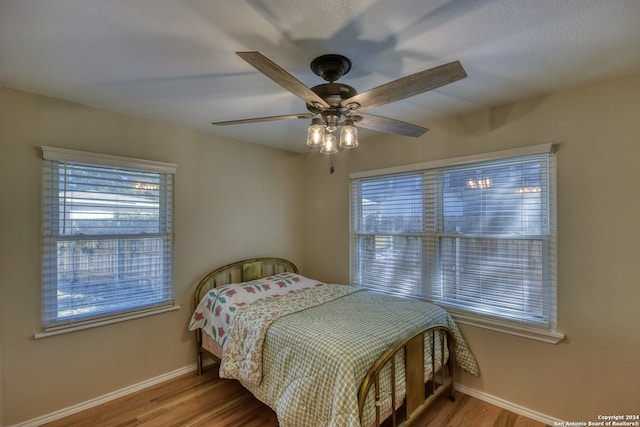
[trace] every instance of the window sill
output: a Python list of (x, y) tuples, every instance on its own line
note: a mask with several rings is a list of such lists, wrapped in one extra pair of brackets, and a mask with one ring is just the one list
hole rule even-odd
[(78, 331), (110, 324), (117, 323), (134, 319), (178, 310), (180, 309), (180, 305), (173, 305), (175, 306), (161, 307), (137, 312), (126, 315), (97, 320), (91, 322), (68, 326), (61, 329), (55, 329), (47, 331), (43, 331), (35, 334), (33, 338), (37, 339)]
[(480, 318), (459, 313), (451, 312), (453, 319), (458, 323), (510, 334), (551, 344), (556, 344), (560, 342), (565, 338), (564, 334), (558, 332), (545, 330), (493, 320)]

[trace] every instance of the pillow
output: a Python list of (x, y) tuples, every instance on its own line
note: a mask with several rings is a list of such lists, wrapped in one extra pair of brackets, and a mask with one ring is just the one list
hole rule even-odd
[(243, 277), (245, 281), (254, 280), (263, 277), (262, 271), (263, 263), (258, 261), (251, 263), (247, 263), (243, 265)]
[(192, 317), (189, 330), (201, 328), (217, 342), (223, 346), (230, 328), (232, 318), (238, 308), (259, 300), (298, 291), (307, 288), (326, 285), (325, 283), (310, 279), (295, 273), (286, 272), (260, 279), (234, 284), (229, 284), (210, 290), (201, 300)]
[(297, 290), (325, 284), (316, 280), (312, 280), (298, 274), (286, 272), (255, 280), (248, 281), (240, 283), (224, 285), (213, 289), (207, 294), (213, 297), (229, 299), (228, 304), (232, 304), (239, 305), (248, 303), (271, 296), (286, 294)]

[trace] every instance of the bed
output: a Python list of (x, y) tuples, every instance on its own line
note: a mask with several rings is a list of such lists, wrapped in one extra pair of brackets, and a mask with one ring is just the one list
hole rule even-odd
[(256, 258), (235, 262), (212, 270), (200, 280), (194, 292), (194, 310), (189, 327), (196, 334), (198, 372), (202, 374), (204, 358), (209, 357), (220, 364), (220, 377), (235, 379), (275, 411), (281, 426), (346, 426), (409, 425), (440, 395), (447, 392), (453, 400), (455, 365), (477, 376), (478, 366), (458, 328), (445, 310), (427, 302), (373, 293), (349, 285), (325, 283), (302, 276), (293, 262), (280, 258)]

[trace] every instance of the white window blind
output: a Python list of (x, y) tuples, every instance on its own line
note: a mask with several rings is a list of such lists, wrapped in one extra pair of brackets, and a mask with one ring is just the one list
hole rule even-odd
[(134, 314), (141, 311), (173, 305), (173, 179), (175, 165), (43, 147), (42, 192), (42, 229), (43, 239), (42, 262), (42, 314), (44, 330), (49, 331)]
[(391, 173), (373, 174), (352, 178), (352, 280), (357, 285), (381, 292), (415, 296), (430, 300), (457, 312), (482, 318), (491, 318), (546, 330), (554, 330), (556, 306), (555, 251), (555, 220), (554, 157), (551, 151), (521, 156), (479, 161), (450, 162), (446, 165)]

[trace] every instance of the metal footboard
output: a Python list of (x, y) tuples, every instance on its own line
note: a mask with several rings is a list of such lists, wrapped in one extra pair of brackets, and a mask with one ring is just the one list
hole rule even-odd
[[(454, 400), (455, 344), (451, 330), (444, 326), (437, 326), (424, 329), (391, 347), (381, 355), (368, 372), (360, 388), (358, 395), (359, 413), (362, 420), (368, 394), (373, 386), (375, 397), (375, 425), (379, 427), (384, 420), (389, 418), (393, 427), (401, 425), (408, 426), (431, 405), (434, 400), (448, 389), (450, 399)], [(391, 389), (389, 393), (391, 397), (391, 404), (389, 410), (381, 410), (381, 372), (390, 372), (390, 378)], [(404, 370), (406, 389), (406, 396), (398, 396), (396, 376), (403, 374), (397, 372), (396, 357), (401, 351), (404, 355)], [(425, 351), (430, 352), (431, 368), (430, 378), (425, 378)], [(448, 358), (445, 350), (448, 349)], [(391, 369), (383, 369), (387, 366)], [(425, 347), (425, 338), (427, 343)]]

